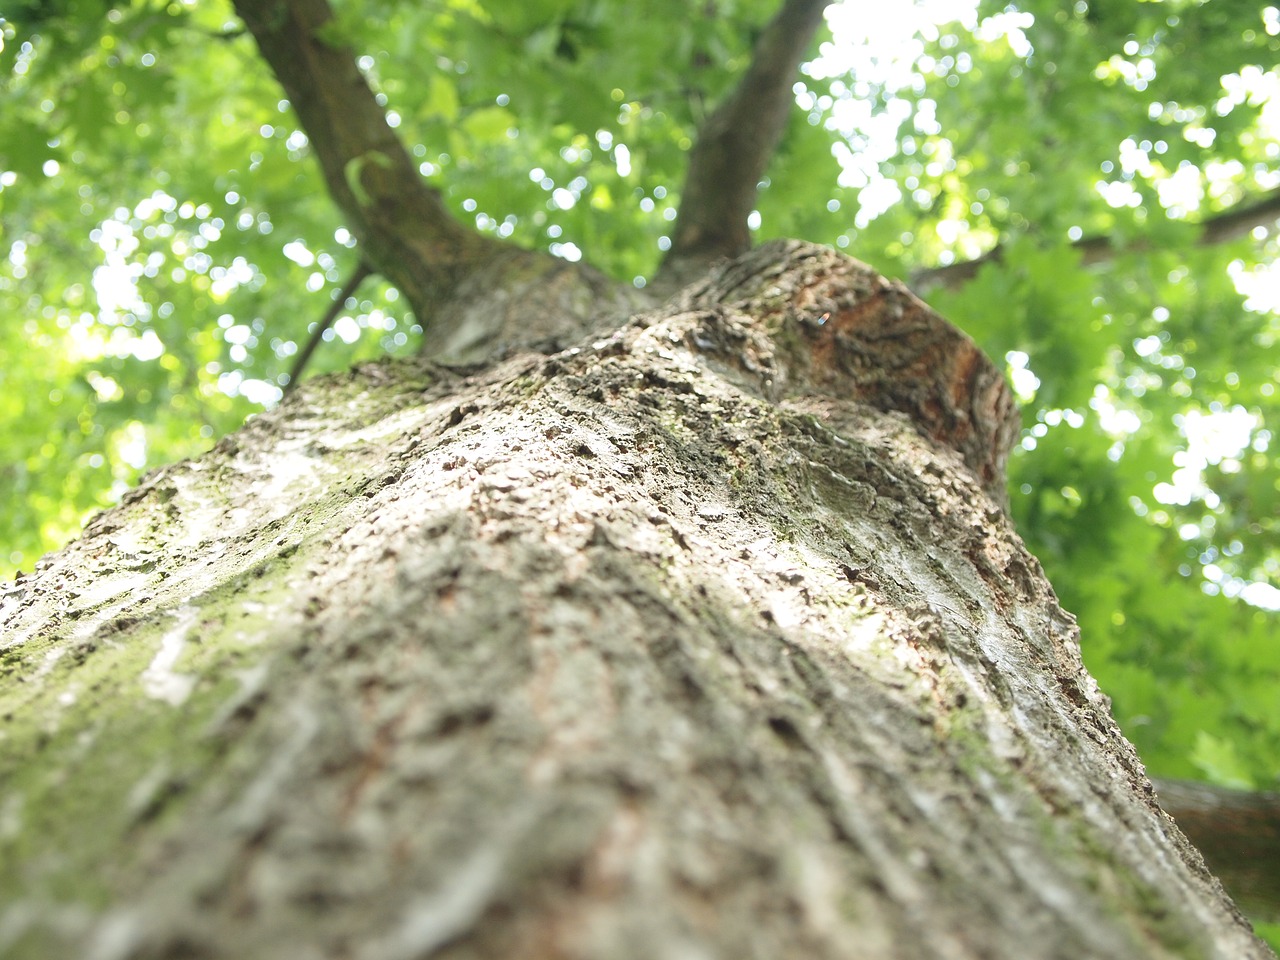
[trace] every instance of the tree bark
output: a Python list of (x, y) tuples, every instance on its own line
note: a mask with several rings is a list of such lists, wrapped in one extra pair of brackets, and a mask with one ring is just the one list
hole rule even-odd
[(903, 289), (830, 250), (782, 242), (719, 269), (666, 306), (552, 355), (523, 351), (465, 374), (423, 360), (379, 363), (302, 384), (280, 410), (256, 419), (203, 458), (162, 469), (1, 599), (0, 776), (0, 955), (18, 958), (297, 958), (664, 957), (997, 958), (1270, 957), (1166, 814), (1078, 656), (1077, 632), (995, 499), (1014, 414), (995, 366)]
[[(327, 34), (325, 0), (235, 3), (291, 100), (369, 263), (398, 286), (427, 326), (429, 359), (378, 363), (308, 383), (204, 457), (157, 471), (63, 551), (0, 594), (0, 956), (20, 958), (647, 958), (651, 957), (978, 958), (1271, 957), (1165, 813), (1079, 657), (1076, 631), (1002, 509), (1003, 466), (1018, 420), (998, 368), (904, 288), (837, 254), (798, 242), (773, 244), (715, 268), (661, 307), (639, 312), (639, 294), (588, 269), (479, 237), (455, 223), (401, 149), (350, 54)], [(722, 116), (744, 118), (752, 89), (767, 93), (771, 118), (822, 4), (789, 0)], [(684, 235), (673, 267), (743, 247), (732, 223), (727, 246)], [(712, 223), (693, 189), (680, 208), (684, 230)], [(770, 144), (733, 168), (736, 190), (767, 160)], [(728, 130), (711, 125), (708, 157)]]

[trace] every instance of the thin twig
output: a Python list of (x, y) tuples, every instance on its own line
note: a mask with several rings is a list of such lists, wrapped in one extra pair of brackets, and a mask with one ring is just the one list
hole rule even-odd
[(350, 297), (352, 297), (360, 285), (374, 271), (365, 260), (361, 260), (345, 285), (318, 324), (305, 345), (298, 355), (289, 373), (289, 379), (284, 391), (286, 397), (295, 388), (311, 357), (321, 340), (325, 331), (332, 325)]

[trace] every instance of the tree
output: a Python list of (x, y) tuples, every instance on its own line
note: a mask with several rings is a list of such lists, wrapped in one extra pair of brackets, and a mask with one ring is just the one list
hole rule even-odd
[[(200, 460), (159, 471), (4, 599), (10, 695), (8, 844), (14, 905), (0, 923), (8, 946), (35, 953), (87, 941), (106, 956), (288, 953), (304, 946), (323, 955), (418, 956), (434, 952), (628, 955), (687, 950), (848, 955), (851, 941), (878, 955), (1026, 955), (1032, 937), (1045, 955), (1265, 955), (1160, 808), (1078, 657), (1074, 631), (1001, 509), (1005, 460), (1017, 427), (999, 369), (908, 293), (846, 258), (797, 242), (747, 249), (761, 173), (788, 121), (792, 79), (824, 6), (792, 0), (735, 50), (721, 18), (696, 19), (686, 39), (690, 64), (743, 61), (739, 69), (691, 77), (689, 161), (675, 228), (652, 287), (676, 295), (665, 305), (582, 264), (510, 247), (492, 216), (464, 229), (387, 123), (385, 107), (351, 52), (380, 15), (415, 18), (431, 41), (452, 30), (542, 55), (558, 82), (598, 70), (591, 42), (638, 24), (588, 8), (402, 11), (375, 5), (332, 21), (323, 2), (242, 5), (244, 21), (306, 131), (281, 137), (312, 154), (361, 256), (427, 322), (427, 359), (364, 365), (349, 377), (315, 381)], [(505, 137), (514, 114), (431, 80), (422, 95), (467, 138)], [(199, 17), (115, 8), (131, 41)], [(213, 301), (254, 280), (247, 259), (203, 284)], [(1035, 252), (1011, 246), (990, 260), (1034, 278)], [(68, 17), (47, 30), (98, 37)], [(793, 175), (803, 149), (774, 160)], [(565, 164), (591, 149), (570, 139)], [(783, 144), (812, 135), (793, 123)], [(465, 168), (444, 179), (471, 188)]]

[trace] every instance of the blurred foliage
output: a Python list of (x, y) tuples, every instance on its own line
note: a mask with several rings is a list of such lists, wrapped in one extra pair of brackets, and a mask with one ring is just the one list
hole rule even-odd
[[(1262, 229), (1229, 244), (1197, 245), (1201, 221), (1280, 190), (1280, 14), (1276, 7), (1211, 0), (982, 3), (956, 24), (925, 24), (903, 50), (880, 49), (855, 26), (876, 20), (852, 0), (829, 13), (835, 33), (796, 85), (797, 111), (759, 199), (759, 237), (790, 235), (838, 245), (894, 276), (1002, 250), (967, 285), (933, 292), (930, 300), (1010, 367), (1028, 428), (1011, 466), (1012, 502), (1020, 528), (1083, 629), (1086, 658), (1153, 773), (1275, 789), (1280, 772), (1280, 681), (1278, 512), (1276, 299), (1275, 241)], [(17, 0), (0, 7), (0, 576), (30, 565), (152, 466), (195, 453), (279, 397), (294, 355), (359, 260), (285, 101), (227, 3), (167, 0)], [(354, 47), (409, 149), (464, 222), (640, 282), (654, 271), (675, 217), (685, 155), (700, 121), (746, 65), (753, 38), (778, 0), (622, 3), (617, 0), (346, 0), (330, 33)], [(349, 302), (313, 364), (315, 373), (374, 355), (415, 350), (421, 330), (392, 289), (369, 280)], [(1105, 241), (1112, 255), (1086, 265), (1075, 240)]]

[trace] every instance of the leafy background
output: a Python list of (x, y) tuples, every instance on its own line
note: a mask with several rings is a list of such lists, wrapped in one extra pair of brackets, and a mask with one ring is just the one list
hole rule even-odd
[[(838, 246), (901, 278), (1001, 250), (966, 285), (932, 287), (930, 301), (1009, 365), (1027, 428), (1010, 470), (1013, 507), (1020, 529), (1082, 627), (1086, 658), (1152, 773), (1239, 787), (1280, 789), (1280, 684), (1277, 412), (1277, 242), (1265, 222), (1231, 242), (1200, 244), (1202, 222), (1280, 191), (1280, 10), (1228, 0), (936, 2), (914, 10), (918, 31), (889, 42), (864, 30), (878, 9), (850, 0), (829, 10), (832, 32), (795, 87), (798, 107), (752, 218), (759, 238), (797, 236)], [(295, 354), (358, 261), (288, 106), (226, 2), (30, 0), (0, 6), (0, 576), (28, 568), (153, 466), (196, 453), (278, 398)], [(776, 0), (623, 3), (618, 0), (346, 0), (332, 37), (353, 44), (413, 155), (465, 223), (645, 283), (668, 241), (693, 131), (742, 67)], [(422, 329), (391, 289), (371, 279), (346, 306), (308, 372), (416, 349)], [(1108, 255), (1090, 263), (1077, 243), (1094, 237)]]

